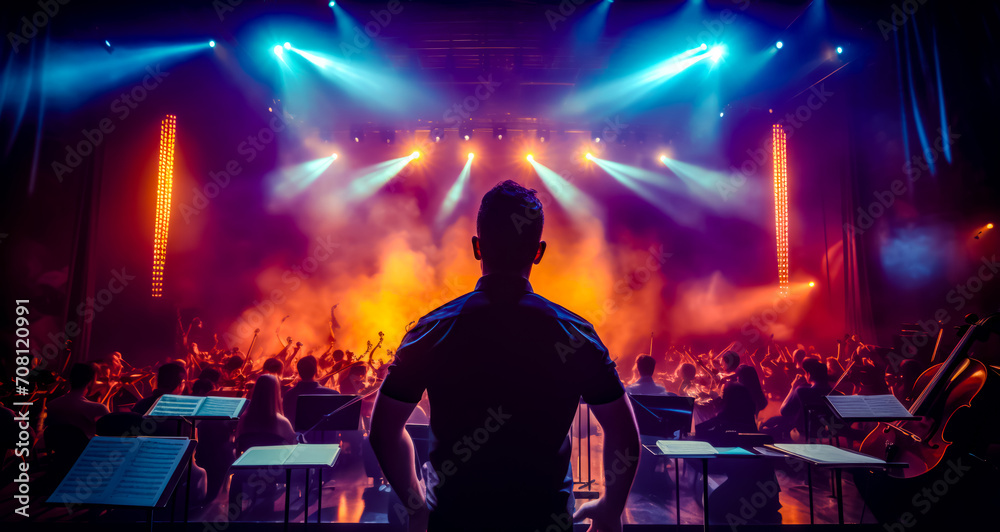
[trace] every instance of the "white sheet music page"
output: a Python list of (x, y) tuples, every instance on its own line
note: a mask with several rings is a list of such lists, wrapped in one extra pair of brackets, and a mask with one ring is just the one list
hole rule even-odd
[(788, 453), (821, 463), (834, 464), (883, 464), (886, 462), (880, 459), (861, 454), (848, 451), (833, 446), (822, 444), (775, 444), (772, 446)]
[(298, 444), (292, 452), (290, 456), (285, 460), (285, 464), (292, 465), (302, 465), (331, 466), (334, 462), (339, 454), (340, 446), (336, 444)]
[(828, 400), (841, 418), (846, 419), (862, 419), (883, 418), (900, 419), (912, 417), (911, 415), (901, 403), (892, 395), (872, 395), (868, 396), (827, 396)]
[(715, 455), (719, 453), (709, 442), (689, 440), (657, 440), (657, 447), (666, 455)]

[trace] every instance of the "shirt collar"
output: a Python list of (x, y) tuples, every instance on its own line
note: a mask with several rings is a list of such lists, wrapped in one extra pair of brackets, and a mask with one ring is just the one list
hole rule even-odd
[(533, 293), (533, 289), (527, 279), (517, 275), (501, 274), (491, 274), (480, 277), (475, 287), (475, 291), (513, 293)]

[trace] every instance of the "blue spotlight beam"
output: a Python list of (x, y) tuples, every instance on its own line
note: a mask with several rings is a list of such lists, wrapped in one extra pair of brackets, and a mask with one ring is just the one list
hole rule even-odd
[(409, 110), (424, 103), (425, 95), (415, 88), (413, 84), (403, 79), (387, 73), (387, 69), (375, 66), (369, 67), (356, 62), (349, 62), (320, 52), (303, 50), (293, 46), (288, 49), (314, 65), (322, 76), (339, 86), (353, 96), (377, 109), (388, 109), (399, 112)]
[(618, 182), (655, 207), (679, 224), (689, 227), (702, 228), (704, 221), (698, 210), (691, 205), (689, 201), (684, 201), (679, 195), (675, 196), (664, 190), (670, 188), (666, 181), (666, 176), (607, 160), (592, 157), (591, 160)]
[(709, 48), (703, 45), (686, 51), (632, 75), (607, 83), (570, 97), (563, 103), (564, 110), (570, 113), (579, 113), (591, 111), (598, 107), (610, 110), (623, 108), (639, 99), (647, 93), (701, 61), (710, 58), (721, 57), (718, 47)]
[(352, 201), (366, 199), (374, 194), (412, 161), (416, 158), (410, 155), (378, 163), (362, 169), (356, 173), (360, 176), (353, 179), (345, 194), (345, 200)]
[(109, 54), (101, 47), (76, 44), (54, 45), (51, 50), (46, 50), (47, 57), (43, 68), (48, 96), (54, 104), (65, 106), (76, 105), (99, 92), (121, 84), (134, 84), (150, 80), (158, 82), (168, 75), (167, 68), (197, 52), (211, 50), (206, 40), (195, 43), (142, 46), (116, 45), (114, 54)]
[(569, 214), (572, 218), (578, 222), (591, 218), (599, 217), (603, 212), (591, 198), (557, 173), (532, 158), (528, 161), (533, 167), (539, 177), (556, 200)]
[(286, 197), (290, 197), (299, 193), (316, 181), (332, 164), (338, 156), (332, 155), (279, 170), (269, 178), (276, 181), (273, 188), (274, 194)]
[(442, 204), (437, 217), (437, 223), (441, 224), (449, 218), (460, 200), (471, 176), (471, 166), (474, 158), (469, 157), (467, 161), (456, 180), (450, 188)]

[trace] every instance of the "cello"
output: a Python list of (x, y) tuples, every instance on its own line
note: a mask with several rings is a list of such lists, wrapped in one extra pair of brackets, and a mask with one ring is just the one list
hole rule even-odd
[(910, 394), (919, 394), (907, 410), (921, 419), (879, 424), (861, 443), (860, 452), (895, 463), (904, 463), (907, 467), (891, 469), (884, 473), (870, 473), (868, 478), (859, 479), (859, 487), (865, 486), (868, 493), (865, 499), (881, 522), (900, 519), (904, 513), (923, 518), (922, 525), (934, 516), (924, 516), (932, 509), (939, 520), (948, 512), (965, 506), (949, 507), (962, 501), (971, 506), (971, 499), (956, 495), (949, 502), (931, 505), (925, 491), (930, 486), (936, 486), (943, 479), (949, 487), (961, 486), (970, 498), (984, 495), (980, 485), (983, 481), (952, 481), (959, 472), (967, 478), (980, 475), (989, 468), (981, 468), (975, 473), (966, 472), (982, 464), (985, 448), (996, 440), (997, 386), (1000, 370), (968, 356), (974, 344), (988, 339), (1000, 327), (1000, 313), (969, 324), (961, 339), (944, 362), (930, 367), (917, 380)]

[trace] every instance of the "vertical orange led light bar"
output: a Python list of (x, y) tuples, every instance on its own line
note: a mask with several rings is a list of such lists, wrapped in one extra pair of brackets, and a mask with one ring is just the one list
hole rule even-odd
[(774, 193), (777, 252), (777, 257), (779, 284), (779, 294), (783, 297), (787, 297), (789, 290), (789, 262), (788, 239), (788, 200), (787, 177), (786, 136), (781, 124), (775, 124), (772, 131), (773, 139)]
[(165, 260), (170, 217), (172, 184), (174, 161), (176, 119), (175, 115), (168, 115), (161, 121), (156, 210), (154, 241), (152, 275), (152, 297), (157, 298), (162, 297)]

